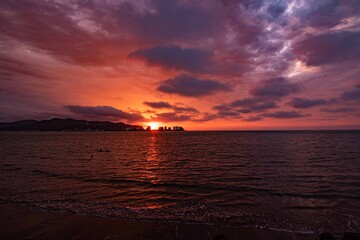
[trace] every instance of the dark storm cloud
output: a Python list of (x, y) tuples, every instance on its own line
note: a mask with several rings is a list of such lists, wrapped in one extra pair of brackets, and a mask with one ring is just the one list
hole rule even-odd
[(283, 119), (298, 118), (299, 118), (307, 116), (299, 112), (293, 111), (276, 111), (278, 112), (266, 113), (259, 115), (262, 117), (267, 117), (279, 119)]
[(89, 106), (69, 105), (63, 106), (74, 113), (79, 114), (83, 116), (104, 117), (111, 117), (117, 119), (121, 119), (126, 120), (130, 122), (134, 122), (143, 121), (144, 117), (141, 115), (137, 113), (129, 113), (111, 106)]
[(230, 91), (230, 87), (228, 85), (215, 80), (207, 79), (200, 79), (187, 75), (180, 75), (178, 76), (164, 81), (158, 86), (157, 90), (163, 92), (171, 94), (178, 94), (183, 96), (192, 97), (196, 97), (210, 95), (218, 91)]
[(326, 64), (335, 63), (351, 60), (357, 61), (360, 60), (360, 32), (342, 31), (337, 31), (309, 37), (303, 41), (295, 45), (295, 53), (298, 54), (299, 58), (303, 61), (308, 65), (313, 66), (318, 66)]
[(295, 93), (299, 92), (301, 88), (298, 84), (290, 82), (288, 78), (278, 77), (280, 78), (275, 78), (267, 80), (261, 83), (250, 91), (254, 96), (265, 97), (270, 97), (279, 98), (287, 96), (293, 93)]
[(145, 101), (144, 104), (153, 108), (157, 109), (168, 108), (172, 108), (172, 105), (167, 102), (160, 101), (158, 102), (149, 102)]
[(316, 106), (322, 105), (329, 104), (331, 101), (323, 99), (313, 99), (297, 98), (293, 98), (292, 101), (289, 102), (290, 105), (295, 108), (310, 108)]
[(349, 90), (342, 93), (341, 97), (343, 100), (350, 101), (360, 101), (360, 84), (356, 86), (355, 85), (354, 89)]
[(137, 58), (145, 61), (148, 65), (152, 65), (159, 66), (170, 69), (183, 70), (190, 72), (204, 72), (208, 67), (211, 63), (211, 53), (199, 49), (185, 48), (174, 45), (168, 45), (166, 46), (159, 46), (147, 49), (141, 49), (128, 55), (132, 58)]

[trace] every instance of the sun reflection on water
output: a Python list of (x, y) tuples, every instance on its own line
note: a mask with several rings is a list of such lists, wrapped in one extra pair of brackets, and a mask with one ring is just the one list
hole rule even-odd
[(146, 160), (144, 163), (145, 172), (144, 173), (149, 181), (154, 184), (158, 183), (160, 180), (159, 175), (157, 170), (159, 167), (159, 152), (158, 137), (158, 133), (153, 131), (150, 135), (146, 153)]

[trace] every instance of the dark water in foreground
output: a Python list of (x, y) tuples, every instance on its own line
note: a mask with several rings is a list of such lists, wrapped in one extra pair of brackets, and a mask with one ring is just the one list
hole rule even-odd
[[(0, 201), (30, 205), (41, 209), (67, 211), (128, 219), (141, 219), (230, 224), (241, 226), (254, 226), (291, 231), (315, 233), (326, 231), (337, 233), (348, 231), (360, 231), (360, 131), (300, 131), (296, 132), (114, 132), (92, 133), (0, 133)], [(97, 149), (107, 149), (111, 152), (98, 152)]]

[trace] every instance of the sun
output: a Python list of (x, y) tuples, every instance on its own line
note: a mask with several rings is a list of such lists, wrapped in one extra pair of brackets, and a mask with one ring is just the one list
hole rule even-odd
[(151, 122), (148, 124), (151, 128), (151, 130), (158, 130), (159, 126), (159, 123), (157, 122)]

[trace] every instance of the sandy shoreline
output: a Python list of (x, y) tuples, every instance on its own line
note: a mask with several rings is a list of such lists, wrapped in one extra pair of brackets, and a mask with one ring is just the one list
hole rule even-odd
[(194, 224), (162, 222), (127, 221), (116, 219), (111, 219), (93, 216), (78, 215), (67, 213), (62, 213), (46, 212), (32, 209), (28, 207), (6, 204), (0, 204), (0, 239), (95, 239), (141, 239), (145, 240), (156, 239), (191, 239), (206, 240), (213, 239), (222, 240), (226, 239), (259, 240), (302, 240), (319, 239), (314, 236), (260, 229), (220, 226), (200, 224)]

